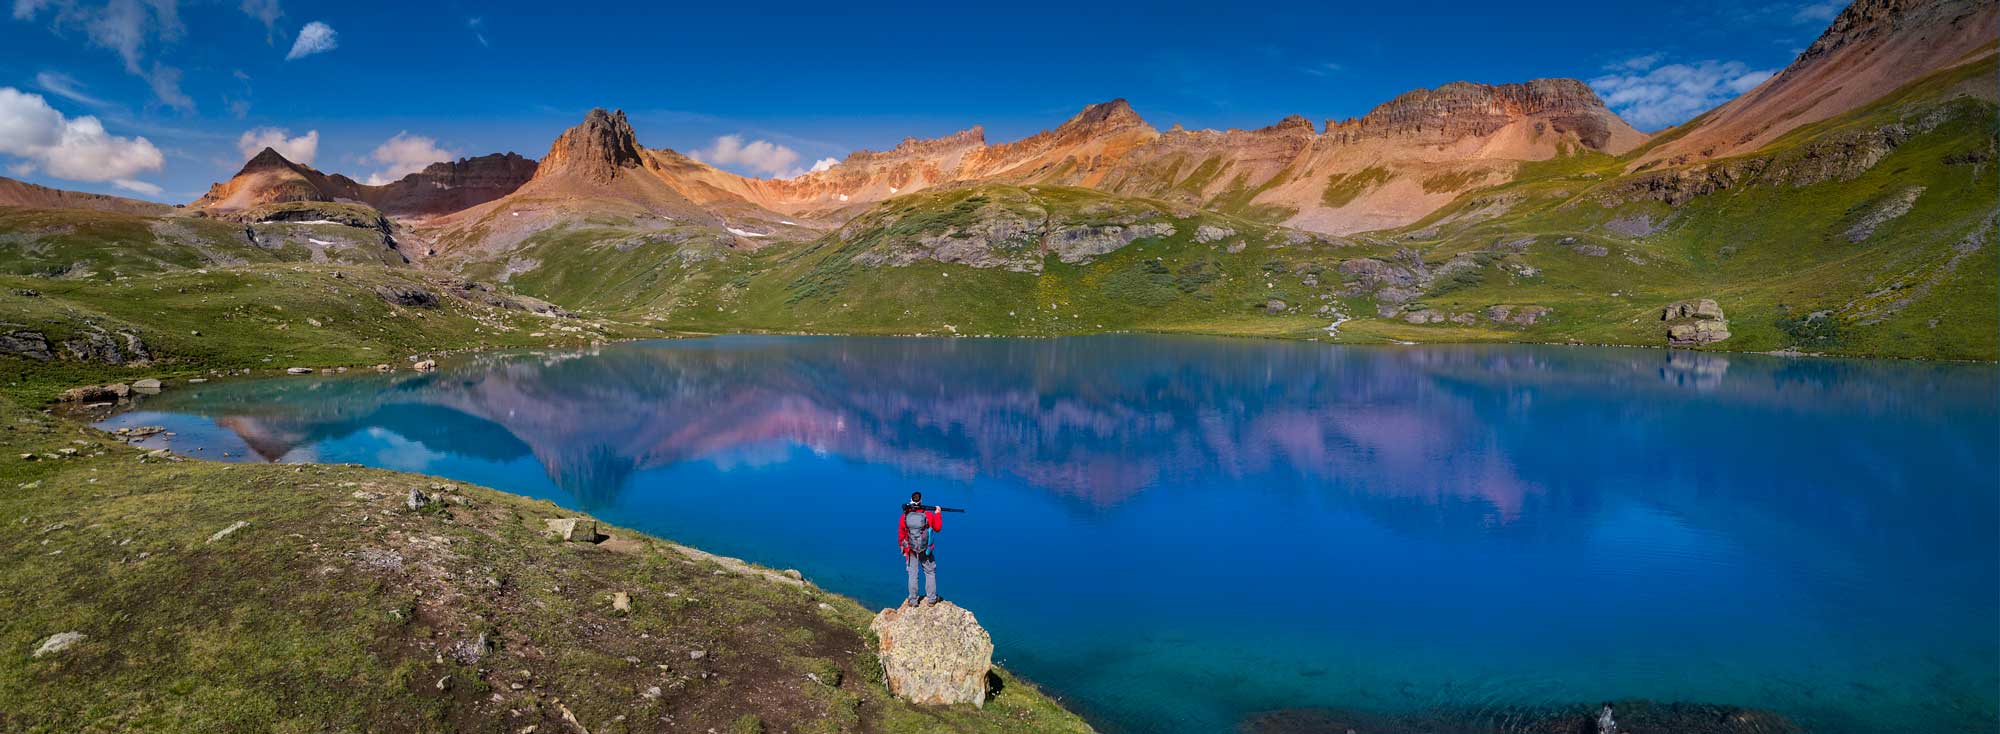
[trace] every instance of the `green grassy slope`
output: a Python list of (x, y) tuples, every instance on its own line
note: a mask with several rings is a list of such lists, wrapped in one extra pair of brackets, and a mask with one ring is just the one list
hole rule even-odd
[[(849, 600), (620, 529), (600, 545), (558, 542), (541, 534), (544, 518), (575, 516), (548, 503), (420, 476), (346, 466), (233, 465), (148, 458), (99, 432), (0, 400), (0, 510), (11, 529), (0, 541), (0, 684), (0, 730), (15, 732), (285, 732), (572, 731), (569, 719), (597, 734), (646, 731), (817, 732), (1083, 732), (1089, 728), (1027, 684), (1001, 673), (1002, 687), (985, 708), (912, 706), (886, 695), (865, 629), (871, 613)], [(48, 637), (65, 631), (86, 636), (67, 651), (31, 656)], [(402, 504), (412, 488), (444, 499), (418, 512)], [(615, 613), (609, 596), (622, 590), (631, 598), (630, 614)], [(211, 536), (238, 523), (248, 524), (217, 540)]]
[[(169, 377), (248, 369), (267, 373), (297, 366), (318, 367), (388, 363), (406, 369), (410, 355), (483, 347), (579, 345), (610, 338), (663, 335), (660, 331), (589, 320), (559, 318), (486, 302), (489, 294), (465, 287), (462, 279), (404, 269), (295, 263), (275, 263), (161, 272), (108, 280), (0, 276), (0, 332), (25, 331), (41, 334), (60, 358), (46, 361), (0, 356), (0, 392), (31, 400), (45, 399), (62, 388), (88, 382), (126, 381), (139, 376)], [(119, 364), (62, 357), (63, 342), (106, 333), (120, 346), (128, 333), (144, 342), (153, 364)], [(420, 291), (436, 297), (435, 305), (402, 305), (385, 298), (383, 292)]]
[(2000, 356), (1995, 305), (2000, 296), (1992, 239), (2000, 180), (1993, 163), (1996, 108), (1990, 101), (1945, 92), (1995, 77), (1990, 60), (1928, 78), (1868, 108), (1796, 131), (1757, 153), (1684, 169), (1677, 178), (1723, 189), (1674, 191), (1672, 204), (1632, 193), (1638, 182), (1677, 174), (1670, 170), (1621, 175), (1622, 160), (1582, 158), (1479, 193), (1478, 198), (1508, 198), (1517, 202), (1502, 216), (1461, 226), (1437, 226), (1468, 206), (1463, 201), (1406, 230), (1430, 236), (1407, 238), (1434, 255), (1488, 249), (1496, 242), (1530, 242), (1525, 252), (1508, 258), (1541, 270), (1539, 277), (1491, 280), (1426, 301), (1444, 309), (1521, 299), (1555, 306), (1560, 317), (1534, 334), (1546, 340), (1656, 344), (1660, 305), (1685, 298), (1714, 297), (1728, 313), (1734, 338), (1715, 347), (1737, 350), (1794, 350), (1878, 356), (1992, 359)]

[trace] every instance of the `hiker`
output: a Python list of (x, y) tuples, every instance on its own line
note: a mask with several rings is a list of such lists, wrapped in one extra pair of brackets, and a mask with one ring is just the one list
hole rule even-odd
[[(939, 601), (934, 553), (934, 533), (941, 531), (941, 509), (921, 506), (922, 492), (913, 492), (909, 504), (904, 505), (899, 524), (899, 544), (906, 561), (907, 587), (906, 606), (919, 606), (925, 603), (936, 605)], [(929, 595), (920, 600), (918, 573), (921, 566)]]

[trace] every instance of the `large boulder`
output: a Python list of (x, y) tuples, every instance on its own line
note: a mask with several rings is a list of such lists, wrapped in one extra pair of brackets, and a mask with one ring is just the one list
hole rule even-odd
[(1724, 313), (1717, 302), (1711, 299), (1694, 299), (1672, 303), (1663, 308), (1661, 319), (1667, 326), (1668, 345), (1675, 347), (1697, 347), (1725, 340), (1731, 337)]
[(983, 707), (987, 695), (993, 643), (972, 613), (947, 601), (924, 606), (886, 609), (879, 613), (869, 627), (878, 639), (877, 654), (882, 663), (890, 693), (916, 704), (970, 704)]

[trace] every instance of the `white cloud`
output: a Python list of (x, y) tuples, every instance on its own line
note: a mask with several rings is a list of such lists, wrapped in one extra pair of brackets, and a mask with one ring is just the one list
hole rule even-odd
[[(720, 166), (735, 166), (770, 178), (792, 178), (805, 174), (807, 170), (796, 166), (801, 156), (792, 148), (760, 139), (746, 142), (741, 135), (725, 135), (716, 138), (709, 147), (691, 152), (690, 156), (705, 163)], [(815, 163), (812, 170), (825, 170), (821, 165), (830, 166), (839, 162), (833, 159), (824, 159)]]
[(483, 47), (490, 47), (490, 43), (483, 33), (483, 18), (477, 17), (468, 18), (467, 24), (468, 28), (472, 31), (475, 38)]
[(816, 161), (807, 172), (814, 173), (830, 169), (839, 163), (839, 159), (831, 157), (827, 157)]
[(150, 74), (145, 77), (157, 97), (164, 103), (173, 108), (192, 111), (194, 107), (194, 101), (180, 89), (181, 72), (177, 68), (165, 66), (156, 62)]
[(1848, 4), (1844, 0), (1821, 0), (1817, 2), (1811, 2), (1798, 8), (1791, 17), (1794, 23), (1805, 25), (1825, 25), (1831, 22)]
[(163, 189), (158, 185), (142, 181), (127, 179), (117, 179), (112, 181), (114, 186), (128, 190), (154, 196), (160, 195)]
[(1344, 69), (1343, 65), (1332, 62), (1324, 62), (1303, 68), (1304, 72), (1311, 75), (1325, 77), (1341, 71)]
[(434, 139), (415, 135), (403, 130), (376, 148), (367, 156), (367, 160), (382, 164), (384, 168), (368, 177), (365, 183), (369, 185), (384, 185), (421, 170), (431, 164), (456, 158), (456, 154), (440, 147)]
[(1635, 71), (1644, 71), (1657, 65), (1665, 56), (1661, 53), (1653, 53), (1630, 58), (1606, 67), (1612, 70)]
[[(1655, 130), (1678, 124), (1748, 91), (1772, 76), (1776, 70), (1755, 70), (1741, 62), (1708, 60), (1689, 64), (1677, 63), (1650, 68), (1630, 68), (1590, 80), (1590, 84), (1611, 108), (1640, 130)], [(1641, 57), (1625, 64), (1644, 60), (1655, 63), (1659, 58)]]
[(164, 155), (144, 137), (128, 138), (109, 135), (97, 118), (88, 115), (69, 119), (47, 104), (42, 96), (0, 86), (0, 154), (24, 159), (11, 168), (15, 171), (40, 169), (57, 178), (80, 181), (108, 182), (132, 190), (157, 194), (157, 187), (135, 179), (138, 174), (161, 170), (164, 165)]
[(306, 24), (301, 30), (293, 46), (286, 57), (287, 62), (315, 54), (337, 49), (337, 34), (331, 27), (321, 21), (313, 21)]
[(13, 15), (18, 20), (32, 20), (45, 9), (54, 9), (53, 23), (58, 32), (67, 27), (81, 27), (90, 44), (115, 52), (121, 59), (127, 72), (146, 79), (160, 101), (177, 109), (193, 111), (193, 99), (180, 90), (180, 70), (155, 61), (149, 66), (146, 62), (148, 44), (174, 42), (186, 32), (178, 14), (178, 0), (110, 0), (101, 4), (64, 0), (14, 0)]
[(242, 0), (239, 7), (242, 12), (259, 21), (266, 27), (268, 33), (274, 33), (277, 20), (284, 14), (279, 0)]
[(246, 160), (256, 155), (267, 147), (274, 149), (289, 161), (310, 166), (316, 158), (319, 137), (316, 130), (311, 130), (302, 136), (290, 137), (290, 130), (272, 127), (258, 127), (242, 133), (237, 142), (238, 150)]
[(41, 71), (36, 76), (36, 84), (43, 90), (80, 103), (93, 106), (104, 106), (107, 102), (89, 95), (83, 91), (84, 85), (67, 74), (53, 71)]

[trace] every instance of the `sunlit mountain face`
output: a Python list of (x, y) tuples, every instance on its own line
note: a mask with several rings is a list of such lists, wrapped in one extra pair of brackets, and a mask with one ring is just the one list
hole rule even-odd
[(877, 604), (902, 596), (888, 509), (913, 490), (972, 512), (949, 517), (943, 537), (945, 594), (978, 609), (1014, 668), (1081, 702), (1112, 731), (1226, 731), (1262, 710), (1311, 706), (1381, 712), (1486, 712), (1622, 698), (1701, 701), (1769, 709), (1815, 731), (1929, 731), (1975, 724), (1964, 713), (1991, 710), (2000, 645), (1987, 621), (2000, 611), (2000, 556), (1986, 525), (2000, 506), (2000, 420), (1990, 399), (2000, 382), (1993, 366), (1794, 359), (1645, 350), (1513, 346), (1370, 348), (1228, 339), (1113, 336), (1047, 340), (743, 337), (625, 344), (595, 351), (480, 355), (435, 373), (224, 382), (169, 390), (106, 425), (166, 424), (176, 450), (243, 460), (350, 462), (451, 476), (589, 511), (611, 522), (807, 574), (823, 585)]

